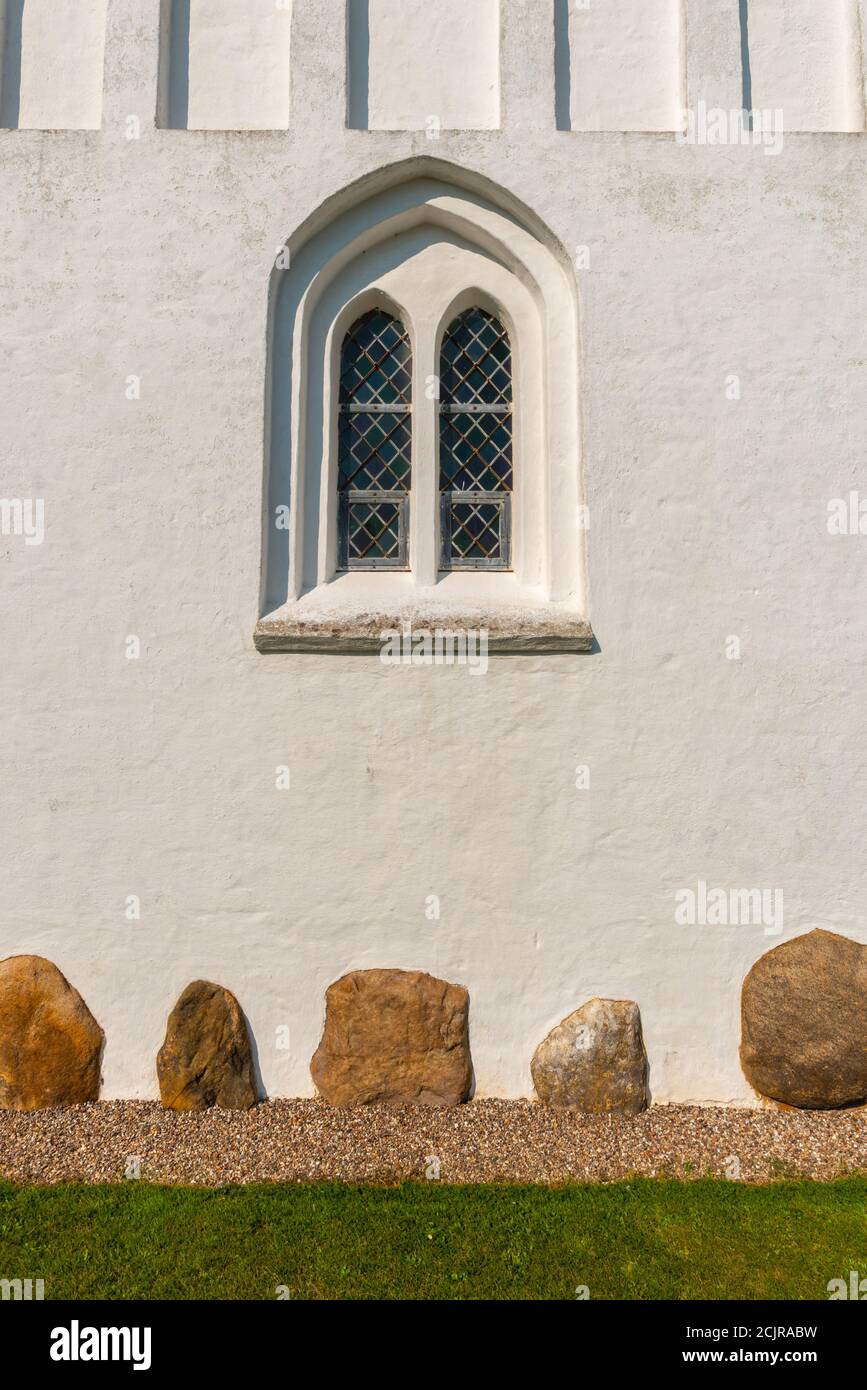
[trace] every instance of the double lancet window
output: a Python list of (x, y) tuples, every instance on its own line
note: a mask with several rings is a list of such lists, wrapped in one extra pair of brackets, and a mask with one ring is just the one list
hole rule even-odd
[(537, 215), (481, 176), (415, 155), (396, 166), (378, 168), (329, 199), (290, 237), (288, 263), (275, 266), (269, 293), (269, 375), (265, 437), (267, 472), (261, 604), (265, 643), (275, 642), (274, 623), (286, 623), (285, 642), (365, 644), (380, 618), (489, 618), (520, 625), (533, 649), (575, 622), (578, 643), (586, 640), (586, 531), (581, 452), (578, 290), (572, 257)]
[[(510, 570), (512, 545), (513, 427), (512, 352), (508, 332), (496, 317), (478, 306), (460, 312), (443, 335), (438, 376), (423, 406), (437, 413), (440, 571)], [(340, 570), (408, 570), (411, 566), (409, 539), (413, 457), (412, 353), (406, 327), (395, 317), (379, 307), (364, 314), (350, 328), (341, 344), (338, 443), (338, 566)], [(436, 468), (437, 460), (416, 458), (417, 466)]]

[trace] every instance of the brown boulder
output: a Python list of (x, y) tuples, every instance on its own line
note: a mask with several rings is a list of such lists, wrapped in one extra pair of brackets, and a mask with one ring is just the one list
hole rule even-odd
[(423, 973), (390, 969), (353, 971), (332, 984), (326, 992), (326, 1018), (322, 1039), (311, 1063), (311, 1075), (322, 1097), (333, 1106), (402, 1102), (434, 1106), (454, 1106), (468, 1099), (472, 1076), (468, 1036), (469, 995), (465, 989)]
[(249, 1033), (238, 1002), (228, 990), (209, 982), (195, 981), (185, 988), (169, 1016), (165, 1039), (157, 1057), (157, 1071), (163, 1108), (179, 1111), (208, 1109), (213, 1106), (229, 1109), (249, 1109), (258, 1100)]
[(101, 1056), (105, 1035), (82, 999), (53, 963), (37, 955), (12, 956), (0, 962), (0, 1108), (23, 1111), (95, 1101), (99, 1096)]
[(742, 989), (740, 1061), (748, 1081), (760, 1094), (794, 1107), (828, 1109), (867, 1102), (867, 947), (840, 935), (823, 930), (816, 930), (773, 948), (756, 962), (746, 977)]
[(540, 1100), (556, 1108), (572, 1108), (591, 1113), (637, 1114), (646, 1107), (647, 1099), (647, 1064), (638, 1005), (631, 1001), (594, 998), (559, 1023), (537, 1048), (531, 1063), (533, 1081)]

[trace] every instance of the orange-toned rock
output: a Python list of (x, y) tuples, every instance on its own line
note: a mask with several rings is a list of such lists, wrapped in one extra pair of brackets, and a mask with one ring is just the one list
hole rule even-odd
[(179, 1111), (208, 1109), (213, 1106), (229, 1109), (248, 1109), (257, 1102), (257, 1091), (248, 1029), (237, 1000), (228, 990), (206, 981), (195, 981), (185, 988), (169, 1016), (165, 1039), (157, 1058), (157, 1071), (163, 1107)]
[(330, 986), (326, 993), (326, 1017), (323, 1037), (311, 1063), (311, 1075), (322, 1097), (333, 1106), (404, 1102), (434, 1106), (455, 1106), (468, 1099), (472, 1076), (468, 1036), (469, 997), (466, 989), (423, 973), (390, 969), (374, 969), (351, 972)]
[(104, 1034), (83, 1000), (53, 963), (37, 955), (12, 956), (0, 962), (0, 1108), (25, 1111), (98, 1100)]

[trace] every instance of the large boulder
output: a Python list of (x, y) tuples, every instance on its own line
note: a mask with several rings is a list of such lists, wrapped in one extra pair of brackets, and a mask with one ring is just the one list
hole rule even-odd
[(163, 1108), (179, 1111), (202, 1110), (215, 1106), (228, 1109), (249, 1109), (258, 1099), (249, 1033), (238, 1002), (228, 990), (209, 982), (196, 980), (185, 988), (169, 1016), (165, 1039), (157, 1058), (157, 1071)]
[(402, 1102), (433, 1106), (454, 1106), (468, 1099), (472, 1076), (468, 1034), (469, 997), (466, 989), (423, 973), (389, 969), (353, 971), (332, 984), (326, 992), (326, 1017), (322, 1039), (311, 1063), (311, 1075), (322, 1097), (333, 1106)]
[(552, 1030), (536, 1050), (530, 1067), (538, 1098), (555, 1108), (572, 1108), (591, 1113), (637, 1114), (647, 1105), (647, 1064), (638, 1005), (631, 1001), (594, 998), (567, 1017)]
[(750, 1084), (762, 1095), (794, 1107), (828, 1109), (867, 1102), (867, 947), (840, 935), (823, 930), (816, 930), (773, 948), (756, 962), (746, 977), (742, 991), (740, 1063)]
[(24, 1111), (98, 1100), (104, 1034), (83, 1000), (53, 963), (37, 955), (12, 956), (0, 962), (0, 1108)]

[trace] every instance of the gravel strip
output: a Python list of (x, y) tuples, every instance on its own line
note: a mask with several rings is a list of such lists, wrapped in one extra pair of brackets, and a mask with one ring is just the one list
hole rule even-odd
[(156, 1101), (112, 1101), (30, 1113), (0, 1112), (0, 1175), (20, 1183), (115, 1182), (127, 1177), (130, 1161), (139, 1158), (142, 1179), (164, 1183), (214, 1185), (251, 1182), (328, 1180), (385, 1182), (427, 1177), (453, 1183), (487, 1181), (557, 1183), (567, 1180), (609, 1181), (633, 1175), (692, 1178), (708, 1175), (761, 1181), (788, 1176), (820, 1178), (867, 1170), (867, 1111), (795, 1112), (659, 1105), (635, 1118), (593, 1116), (552, 1110), (530, 1101), (481, 1100), (450, 1110), (408, 1106), (335, 1109), (318, 1100), (275, 1100), (244, 1113), (215, 1110), (181, 1114), (164, 1111)]

